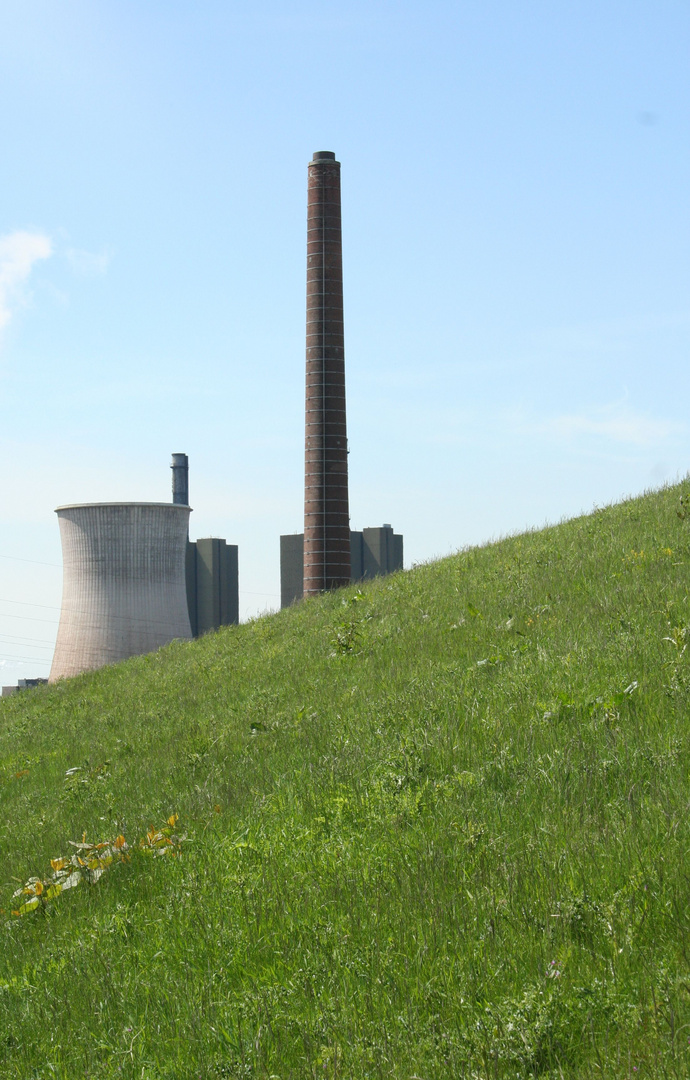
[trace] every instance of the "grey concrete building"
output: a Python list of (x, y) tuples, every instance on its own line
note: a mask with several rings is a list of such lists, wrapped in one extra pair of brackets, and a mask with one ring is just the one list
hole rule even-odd
[(6, 686), (2, 686), (2, 697), (7, 697), (19, 691), (27, 689), (31, 689), (47, 683), (48, 679), (40, 677), (25, 679), (19, 679), (16, 685)]
[(286, 534), (280, 536), (280, 572), (281, 594), (281, 608), (288, 607), (297, 600), (303, 598), (303, 568), (304, 534)]
[(359, 532), (351, 532), (352, 582), (384, 575), (403, 568), (403, 535), (394, 533), (391, 524), (385, 524), (381, 527), (366, 528)]
[(63, 597), (55, 651), (49, 679), (53, 681), (156, 649), (176, 638), (190, 639), (192, 635), (188, 611), (185, 573), (189, 507), (167, 503), (103, 503), (58, 507), (63, 554)]
[[(366, 528), (361, 531), (350, 531), (351, 565), (351, 582), (369, 579), (403, 569), (403, 536), (394, 532), (391, 524), (385, 524), (381, 527)], [(281, 608), (287, 607), (303, 597), (303, 562), (304, 540), (303, 534), (284, 534), (280, 538), (281, 600)]]
[(186, 559), (186, 585), (188, 608), (192, 633), (196, 637), (225, 625), (239, 623), (238, 552), (238, 545), (229, 545), (224, 538), (201, 538), (187, 544)]

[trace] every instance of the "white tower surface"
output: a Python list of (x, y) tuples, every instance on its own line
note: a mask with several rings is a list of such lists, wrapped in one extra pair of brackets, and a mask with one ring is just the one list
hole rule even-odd
[(99, 503), (58, 507), (57, 511), (63, 551), (63, 598), (50, 682), (155, 650), (177, 638), (192, 639), (186, 596), (185, 563), (190, 507), (168, 503)]

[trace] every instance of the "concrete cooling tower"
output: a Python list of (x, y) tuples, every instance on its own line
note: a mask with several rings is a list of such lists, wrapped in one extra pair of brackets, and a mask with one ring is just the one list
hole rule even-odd
[(186, 505), (147, 503), (96, 503), (57, 508), (63, 552), (63, 598), (56, 645), (49, 682), (157, 649), (176, 638), (192, 639), (186, 594), (185, 563), (190, 508)]

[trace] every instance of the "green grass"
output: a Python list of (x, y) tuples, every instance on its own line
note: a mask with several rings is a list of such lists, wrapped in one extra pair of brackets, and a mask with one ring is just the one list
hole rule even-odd
[[(17, 1078), (365, 1078), (687, 1077), (690, 1073), (690, 721), (690, 514), (685, 518), (681, 485), (564, 523), (301, 604), (297, 608), (3, 702), (0, 712), (0, 907), (0, 1077)], [(69, 849), (68, 840), (113, 838), (122, 830), (130, 843), (174, 812), (189, 838), (179, 859), (133, 858), (30, 915), (11, 917), (12, 891)]]

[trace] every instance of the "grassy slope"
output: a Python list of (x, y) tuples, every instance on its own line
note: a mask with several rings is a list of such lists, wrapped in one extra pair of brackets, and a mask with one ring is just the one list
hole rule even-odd
[(676, 487), (560, 525), (302, 604), (291, 610), (7, 701), (0, 707), (0, 841), (6, 909), (15, 881), (46, 872), (71, 839), (113, 837), (122, 828), (130, 841), (175, 810), (193, 840), (180, 860), (134, 859), (25, 919), (0, 917), (0, 1077), (424, 1077), (685, 1077), (690, 1071), (690, 908), (688, 904), (689, 679), (684, 627), (689, 626), (690, 521), (678, 518), (680, 490)]

